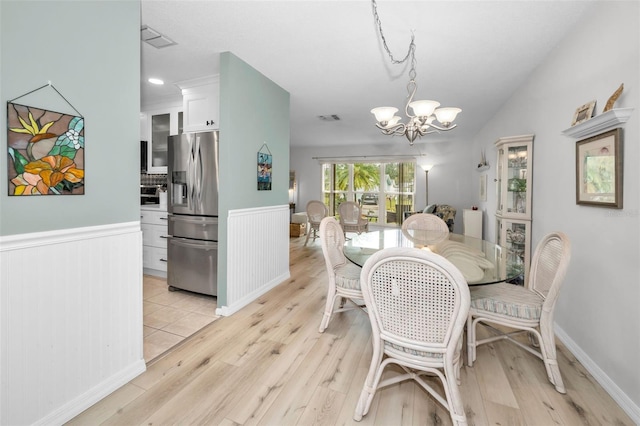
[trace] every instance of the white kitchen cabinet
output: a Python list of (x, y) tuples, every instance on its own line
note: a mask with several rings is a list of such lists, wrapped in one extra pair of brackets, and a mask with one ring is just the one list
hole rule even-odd
[(177, 86), (181, 88), (183, 97), (184, 125), (184, 132), (195, 132), (219, 129), (219, 75), (214, 75), (177, 83)]
[(147, 140), (147, 173), (152, 174), (163, 174), (167, 173), (168, 156), (168, 137), (181, 134), (183, 131), (183, 112), (181, 106), (167, 106), (167, 107), (146, 111), (141, 114), (141, 129), (143, 125), (142, 122), (144, 120), (147, 131), (146, 138), (140, 140)]
[(167, 246), (168, 224), (168, 214), (165, 208), (161, 208), (156, 205), (151, 206), (141, 206), (141, 227), (143, 235), (143, 265), (145, 274), (153, 275), (166, 278), (167, 274)]

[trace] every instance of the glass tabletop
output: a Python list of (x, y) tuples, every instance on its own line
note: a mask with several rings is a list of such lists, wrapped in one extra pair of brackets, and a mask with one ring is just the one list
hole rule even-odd
[(429, 250), (446, 258), (460, 270), (467, 281), (469, 285), (480, 285), (512, 280), (522, 274), (522, 266), (508, 264), (505, 250), (500, 246), (491, 242), (459, 234), (420, 230), (404, 230), (395, 228), (364, 233), (353, 237), (345, 243), (344, 253), (348, 260), (361, 267), (372, 254), (382, 249), (394, 247), (412, 247)]

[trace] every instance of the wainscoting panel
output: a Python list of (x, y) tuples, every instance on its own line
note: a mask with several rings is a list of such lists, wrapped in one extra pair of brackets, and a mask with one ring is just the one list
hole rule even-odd
[(220, 315), (230, 315), (290, 277), (289, 270), (289, 205), (235, 210), (229, 212), (227, 238), (227, 305), (219, 308), (216, 312)]
[(144, 371), (142, 319), (142, 237), (139, 222), (0, 237), (0, 424), (62, 424)]

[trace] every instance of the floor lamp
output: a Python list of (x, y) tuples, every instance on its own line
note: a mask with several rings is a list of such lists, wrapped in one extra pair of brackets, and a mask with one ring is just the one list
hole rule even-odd
[(421, 168), (425, 171), (425, 202), (427, 207), (429, 205), (428, 200), (428, 174), (431, 169), (433, 166), (433, 164), (420, 164)]

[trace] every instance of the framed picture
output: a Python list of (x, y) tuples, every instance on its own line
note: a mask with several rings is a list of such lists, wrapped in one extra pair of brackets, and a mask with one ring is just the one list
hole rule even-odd
[(487, 176), (488, 175), (484, 174), (479, 176), (479, 197), (480, 201), (486, 201), (487, 199), (487, 194), (486, 190), (487, 186)]
[(257, 157), (258, 172), (257, 179), (257, 188), (260, 192), (260, 190), (272, 190), (272, 154), (263, 152), (258, 152)]
[(574, 114), (572, 122), (572, 126), (589, 120), (592, 116), (595, 108), (596, 102), (595, 100), (587, 103), (577, 108)]
[(576, 143), (576, 204), (605, 207), (621, 209), (623, 205), (622, 159), (621, 144), (621, 129), (615, 129)]

